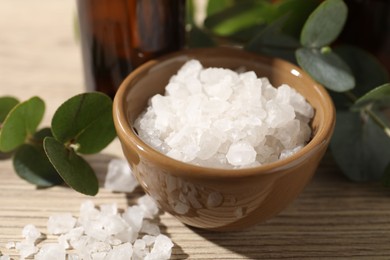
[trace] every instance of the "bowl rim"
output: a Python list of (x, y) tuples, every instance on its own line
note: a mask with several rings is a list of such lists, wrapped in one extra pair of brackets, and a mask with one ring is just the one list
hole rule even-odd
[[(267, 57), (238, 48), (234, 47), (208, 47), (210, 48), (185, 49), (171, 53), (149, 61), (143, 64), (130, 73), (120, 85), (114, 98), (113, 107), (113, 117), (116, 130), (122, 146), (124, 145), (129, 146), (136, 150), (139, 157), (148, 158), (149, 161), (155, 161), (160, 167), (176, 169), (171, 174), (184, 177), (211, 178), (238, 178), (269, 174), (287, 169), (300, 164), (318, 150), (328, 145), (334, 129), (335, 123), (335, 108), (332, 100), (327, 91), (323, 86), (316, 82), (305, 72), (300, 68), (293, 64), (283, 59), (272, 57)], [(226, 50), (246, 55), (250, 54), (257, 61), (264, 61), (267, 63), (277, 63), (289, 67), (290, 71), (295, 70), (294, 76), (305, 78), (312, 82), (323, 102), (327, 106), (323, 109), (328, 111), (330, 116), (324, 118), (323, 128), (317, 129), (317, 133), (304, 147), (294, 154), (286, 158), (278, 160), (274, 162), (258, 166), (228, 169), (222, 168), (201, 166), (180, 161), (165, 155), (149, 145), (140, 138), (130, 125), (125, 111), (127, 92), (131, 89), (130, 84), (141, 72), (150, 70), (157, 66), (162, 62), (175, 58), (184, 57), (191, 55), (196, 55), (197, 51), (206, 52), (226, 51)]]

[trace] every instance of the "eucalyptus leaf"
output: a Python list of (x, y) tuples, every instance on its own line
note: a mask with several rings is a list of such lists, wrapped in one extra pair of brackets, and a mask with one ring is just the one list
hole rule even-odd
[(96, 92), (85, 93), (72, 97), (60, 106), (55, 113), (52, 119), (52, 128), (53, 136), (59, 141), (68, 145), (73, 145), (78, 147), (77, 152), (87, 154), (99, 152), (104, 148), (115, 138), (116, 134), (113, 123), (112, 112), (112, 101), (107, 95)]
[(33, 97), (33, 98), (18, 104), (12, 108), (2, 125), (2, 128), (0, 132), (0, 150), (4, 152), (8, 152), (13, 150), (24, 143), (28, 138), (32, 136), (35, 132), (44, 115), (45, 105), (43, 101), (38, 97)]
[(356, 87), (354, 90), (355, 95), (359, 97), (363, 95), (374, 88), (380, 85), (387, 83), (390, 79), (388, 73), (383, 65), (370, 53), (360, 48), (352, 46), (346, 45), (336, 46), (333, 51), (346, 63), (351, 70), (355, 78), (356, 82)]
[(282, 30), (283, 27), (288, 18), (287, 15), (279, 18), (270, 24), (266, 26), (248, 43), (243, 47), (249, 51), (264, 54), (281, 58), (288, 60), (295, 63), (295, 58), (294, 54), (296, 49), (300, 46), (298, 41), (290, 36), (283, 33)]
[(349, 110), (355, 101), (355, 99), (363, 95), (374, 88), (389, 81), (389, 76), (383, 65), (371, 54), (360, 48), (348, 45), (342, 45), (336, 47), (333, 51), (349, 66), (355, 79), (356, 85), (352, 92), (351, 90), (352, 95), (346, 95), (342, 93), (331, 92), (330, 94), (336, 106), (337, 110)]
[(214, 33), (221, 36), (228, 36), (255, 25), (260, 25), (268, 22), (273, 20), (278, 14), (275, 7), (269, 3), (265, 1), (246, 1), (244, 2), (239, 2), (234, 5), (206, 18), (204, 22), (204, 26)]
[(386, 105), (390, 107), (390, 83), (389, 83), (382, 85), (370, 91), (361, 97), (357, 100), (356, 101), (353, 107), (353, 109), (358, 109), (363, 107), (371, 103), (376, 103), (382, 105)]
[(31, 183), (40, 187), (48, 187), (59, 184), (63, 183), (63, 181), (47, 157), (43, 148), (43, 138), (47, 136), (51, 136), (51, 132), (49, 128), (46, 128), (41, 130), (34, 135), (33, 142), (28, 143), (23, 145), (17, 149), (13, 158), (13, 165), (16, 172), (20, 177)]
[(284, 1), (279, 1), (275, 3), (277, 6), (278, 13), (281, 15), (288, 15), (288, 18), (286, 22), (283, 27), (283, 32), (297, 39), (299, 39), (302, 28), (309, 15), (312, 13), (319, 4), (319, 0), (282, 0)]
[(298, 64), (314, 79), (329, 89), (338, 92), (342, 92), (350, 90), (354, 88), (355, 84), (355, 80), (350, 70), (346, 64), (334, 53), (332, 51), (322, 52), (316, 49), (301, 48), (296, 51), (296, 56)]
[(48, 159), (43, 148), (43, 139), (48, 136), (51, 136), (51, 132), (50, 128), (45, 128), (35, 133), (33, 137), (28, 144), (24, 144), (18, 148), (14, 156), (13, 161), (14, 168), (16, 172), (19, 176), (27, 181), (40, 187), (47, 187), (63, 183), (63, 181), (57, 172)]
[(0, 124), (4, 121), (6, 117), (13, 107), (17, 105), (19, 102), (16, 98), (7, 96), (3, 97), (0, 97)]
[(303, 46), (313, 48), (318, 48), (326, 46), (333, 42), (338, 36), (341, 32), (347, 19), (348, 9), (345, 3), (341, 0), (326, 0), (317, 7), (308, 18), (305, 23), (302, 30), (300, 39)]
[(89, 164), (71, 148), (68, 148), (54, 138), (52, 137), (46, 137), (44, 140), (44, 149), (50, 161), (65, 182), (71, 187), (75, 190), (81, 193), (88, 195), (96, 195), (99, 187), (97, 178), (93, 170)]
[(343, 111), (337, 113), (337, 122), (330, 146), (336, 162), (340, 167), (344, 174), (350, 179), (354, 181), (371, 181), (381, 179), (387, 166), (390, 162), (390, 140), (383, 130), (379, 127), (369, 118), (362, 120), (359, 113), (355, 113)]

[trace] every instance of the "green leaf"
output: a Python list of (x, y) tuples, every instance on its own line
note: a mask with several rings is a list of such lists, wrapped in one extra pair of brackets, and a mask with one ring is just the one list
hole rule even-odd
[(53, 136), (59, 141), (68, 145), (74, 145), (78, 147), (77, 152), (87, 154), (100, 152), (104, 148), (115, 138), (116, 134), (113, 122), (112, 113), (112, 101), (107, 95), (96, 92), (86, 93), (74, 96), (61, 105), (54, 114), (52, 121), (52, 128)]
[(19, 176), (27, 181), (40, 187), (47, 187), (63, 183), (63, 181), (55, 169), (50, 162), (44, 151), (43, 146), (43, 138), (47, 136), (51, 136), (51, 132), (49, 128), (44, 128), (35, 134), (32, 142), (28, 144), (24, 144), (16, 150), (13, 160), (14, 169)]
[(382, 85), (370, 91), (361, 97), (357, 100), (356, 101), (353, 107), (353, 109), (358, 109), (363, 107), (371, 103), (378, 103), (390, 106), (390, 83), (389, 83)]
[(309, 16), (315, 9), (319, 4), (319, 0), (285, 0), (276, 2), (278, 12), (281, 15), (288, 15), (287, 21), (283, 27), (283, 32), (299, 40), (300, 34), (304, 24)]
[(256, 35), (249, 43), (244, 46), (244, 49), (254, 52), (282, 58), (290, 61), (295, 63), (295, 58), (294, 54), (295, 50), (300, 46), (298, 41), (290, 36), (285, 34), (281, 31), (284, 25), (288, 18), (288, 16), (282, 16), (267, 26)]
[(186, 3), (186, 9), (185, 16), (186, 24), (193, 25), (195, 24), (194, 17), (195, 14), (194, 3), (195, 0), (187, 0)]
[(238, 2), (233, 6), (217, 13), (206, 18), (204, 22), (204, 26), (216, 34), (222, 36), (228, 36), (238, 32), (252, 26), (257, 25), (263, 24), (273, 20), (277, 16), (276, 8), (269, 3), (262, 1), (258, 2), (252, 1), (247, 1), (243, 2)]
[(209, 16), (219, 12), (233, 5), (234, 4), (234, 0), (211, 0), (213, 1), (208, 1), (206, 11), (207, 16)]
[(44, 140), (44, 148), (47, 155), (50, 161), (65, 182), (71, 187), (75, 190), (81, 193), (88, 195), (96, 195), (99, 187), (97, 178), (92, 168), (83, 158), (76, 154), (74, 150), (70, 148), (66, 148), (62, 143), (58, 142), (55, 138), (51, 137), (46, 137)]
[(17, 105), (19, 102), (16, 98), (7, 96), (3, 97), (0, 97), (0, 124), (4, 121), (6, 117), (13, 107)]
[(342, 30), (347, 19), (348, 9), (345, 3), (341, 0), (326, 0), (318, 6), (306, 21), (302, 30), (300, 39), (302, 45), (306, 47), (319, 48), (328, 45), (334, 41), (338, 36)]
[(366, 181), (379, 180), (383, 175), (386, 167), (390, 161), (390, 140), (383, 130), (372, 121), (370, 119), (362, 120), (359, 113), (345, 112), (337, 112), (336, 127), (332, 138), (330, 147), (334, 156), (335, 160), (345, 175), (350, 179), (356, 181)]
[(34, 97), (30, 99), (15, 106), (11, 110), (3, 123), (2, 128), (0, 134), (0, 150), (4, 152), (8, 152), (13, 150), (24, 143), (25, 141), (35, 133), (37, 127), (42, 120), (45, 108), (44, 102), (38, 97)]
[(361, 96), (372, 89), (389, 81), (389, 76), (385, 68), (373, 55), (366, 51), (360, 48), (352, 46), (346, 45), (335, 47), (334, 51), (338, 56), (344, 60), (351, 70), (356, 80), (356, 87), (354, 90), (355, 95)]
[(338, 92), (342, 92), (353, 89), (355, 85), (355, 80), (350, 70), (346, 64), (334, 53), (332, 51), (322, 52), (315, 49), (301, 48), (296, 51), (296, 57), (299, 65), (314, 79), (329, 89)]
[[(344, 60), (351, 70), (353, 75), (355, 78), (356, 85), (353, 91), (354, 96), (358, 97), (362, 96), (369, 91), (378, 86), (384, 84), (389, 81), (389, 75), (384, 67), (374, 56), (363, 49), (347, 45), (342, 45), (344, 46), (339, 46), (334, 49), (335, 53)], [(353, 102), (345, 95), (341, 93), (331, 92), (332, 98), (338, 110), (349, 110)]]
[(188, 47), (193, 48), (211, 47), (216, 45), (214, 41), (211, 36), (210, 36), (205, 32), (197, 27), (198, 26), (193, 25), (191, 28), (191, 29), (188, 34)]

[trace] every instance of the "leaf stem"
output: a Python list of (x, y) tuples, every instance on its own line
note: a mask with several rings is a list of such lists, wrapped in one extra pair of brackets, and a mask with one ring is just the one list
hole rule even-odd
[(372, 120), (380, 127), (384, 130), (385, 134), (390, 138), (390, 129), (388, 125), (373, 111), (372, 111), (370, 107), (367, 107), (363, 109), (363, 113), (364, 112), (368, 115), (369, 115)]
[(348, 91), (344, 92), (344, 93), (348, 99), (354, 103), (356, 103), (354, 102), (358, 99), (354, 93), (350, 91)]
[[(386, 135), (390, 138), (390, 127), (373, 111), (372, 110), (370, 106), (366, 106), (366, 107), (362, 109), (362, 112), (368, 115), (373, 121), (375, 123), (384, 131)], [(347, 98), (354, 103), (358, 99), (354, 93), (350, 91), (343, 92)]]

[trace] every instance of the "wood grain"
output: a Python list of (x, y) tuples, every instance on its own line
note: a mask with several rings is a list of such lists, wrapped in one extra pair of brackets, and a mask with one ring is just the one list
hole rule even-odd
[[(328, 153), (313, 179), (302, 194), (289, 207), (276, 217), (267, 222), (242, 232), (216, 233), (187, 227), (168, 214), (161, 213), (159, 221), (162, 231), (172, 238), (175, 244), (171, 259), (390, 259), (390, 191), (377, 183), (362, 184), (352, 183), (344, 178)], [(43, 125), (47, 125), (56, 108), (69, 97), (84, 91), (80, 52), (79, 47), (73, 36), (73, 16), (75, 12), (74, 2), (69, 0), (0, 0), (0, 95), (13, 95), (23, 100), (38, 94), (46, 101), (47, 111)], [(27, 224), (35, 224), (41, 231), (46, 232), (46, 223), (50, 215), (62, 212), (70, 212), (77, 216), (81, 202), (91, 198), (96, 204), (115, 203), (123, 209), (134, 202), (143, 193), (139, 189), (132, 194), (112, 193), (102, 188), (97, 197), (90, 197), (79, 194), (66, 187), (57, 187), (39, 190), (16, 176), (10, 160), (0, 160), (0, 251), (17, 259), (16, 251), (5, 249), (6, 242), (21, 240), (21, 230)], [(113, 157), (122, 157), (120, 146), (116, 139), (102, 154), (87, 157), (101, 177), (105, 174), (107, 164)], [(48, 236), (46, 241), (53, 241), (54, 237)]]

